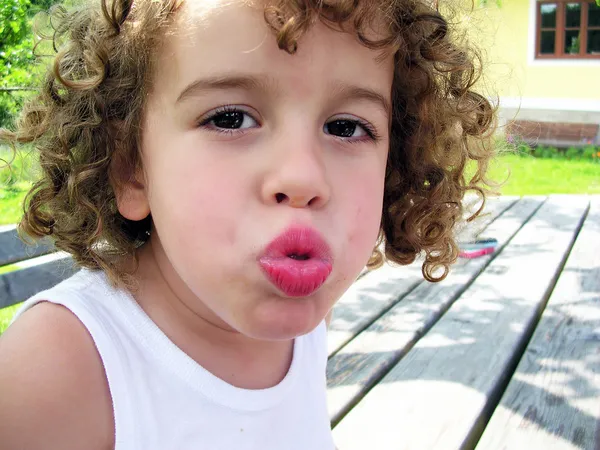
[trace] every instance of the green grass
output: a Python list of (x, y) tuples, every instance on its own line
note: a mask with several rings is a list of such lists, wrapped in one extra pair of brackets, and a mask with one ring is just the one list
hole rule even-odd
[(13, 264), (8, 264), (10, 265), (1, 266), (0, 269), (0, 274), (10, 272), (15, 270), (19, 267), (18, 266)]
[(13, 224), (19, 222), (23, 211), (22, 204), (25, 196), (31, 185), (26, 182), (21, 182), (8, 188), (0, 186), (0, 225)]
[[(37, 175), (36, 165), (33, 157), (28, 154), (24, 151), (20, 152), (13, 159), (13, 152), (5, 148), (0, 148), (0, 225), (12, 224), (16, 223), (20, 220), (22, 213), (22, 204), (25, 196), (31, 186)], [(6, 329), (20, 305), (18, 304), (9, 307), (0, 309), (0, 334)], [(5, 265), (0, 268), (0, 274), (8, 272), (16, 269), (17, 265)], [(10, 167), (5, 163), (10, 161)]]
[(2, 334), (8, 326), (13, 317), (17, 310), (22, 304), (17, 304), (12, 306), (0, 309), (0, 334)]
[(498, 190), (505, 195), (534, 195), (561, 194), (600, 194), (600, 164), (592, 161), (580, 161), (552, 159), (542, 159), (529, 156), (504, 155), (492, 164), (489, 175), (493, 180), (502, 181), (510, 174), (508, 181)]
[[(12, 318), (19, 306), (19, 304), (4, 308), (0, 310), (0, 334), (2, 334), (12, 319)], [(16, 269), (18, 267), (15, 265), (8, 265), (0, 267), (0, 274), (4, 273), (9, 272)]]
[(0, 225), (13, 224), (19, 222), (22, 214), (22, 206), (24, 198), (38, 175), (37, 165), (31, 152), (24, 150), (19, 151), (15, 156), (11, 150), (5, 148), (0, 148)]

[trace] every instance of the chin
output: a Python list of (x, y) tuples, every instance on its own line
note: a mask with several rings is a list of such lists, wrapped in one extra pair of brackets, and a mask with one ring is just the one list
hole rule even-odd
[(318, 308), (316, 302), (308, 298), (300, 298), (292, 299), (287, 298), (279, 300), (273, 304), (265, 305), (261, 305), (260, 311), (256, 311), (256, 313), (250, 322), (247, 330), (240, 330), (245, 334), (256, 339), (265, 340), (289, 340), (308, 333), (315, 329), (324, 318), (327, 312), (327, 308)]

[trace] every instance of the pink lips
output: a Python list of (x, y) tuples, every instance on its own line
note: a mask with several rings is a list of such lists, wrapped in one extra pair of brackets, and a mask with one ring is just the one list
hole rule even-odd
[(322, 286), (332, 271), (332, 258), (329, 246), (315, 229), (300, 227), (291, 227), (272, 241), (258, 259), (259, 264), (271, 282), (285, 294), (291, 297), (298, 297), (307, 296), (313, 293)]

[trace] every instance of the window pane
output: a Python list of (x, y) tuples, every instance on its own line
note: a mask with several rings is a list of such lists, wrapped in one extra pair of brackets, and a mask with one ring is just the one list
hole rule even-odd
[(581, 21), (581, 3), (566, 3), (566, 16), (565, 23), (567, 28), (571, 27), (575, 27), (579, 28)]
[(578, 54), (580, 50), (580, 40), (579, 36), (580, 32), (579, 30), (566, 30), (565, 33), (565, 39), (564, 52), (567, 54)]
[(557, 4), (552, 4), (547, 3), (545, 4), (541, 4), (541, 28), (552, 28), (556, 27), (556, 16)]
[(540, 54), (554, 54), (555, 50), (555, 31), (541, 31)]
[(600, 30), (590, 30), (588, 31), (587, 54), (600, 54)]
[(600, 6), (596, 5), (595, 2), (591, 2), (593, 3), (589, 3), (588, 18), (588, 22), (589, 26), (600, 26)]

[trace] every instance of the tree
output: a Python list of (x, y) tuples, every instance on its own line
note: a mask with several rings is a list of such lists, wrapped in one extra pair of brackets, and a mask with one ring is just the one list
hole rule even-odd
[(32, 29), (32, 20), (35, 13), (49, 8), (57, 0), (0, 0), (0, 126), (4, 127), (10, 125), (23, 102), (32, 92), (35, 80), (40, 71), (36, 66), (36, 61), (33, 51), (34, 43)]

